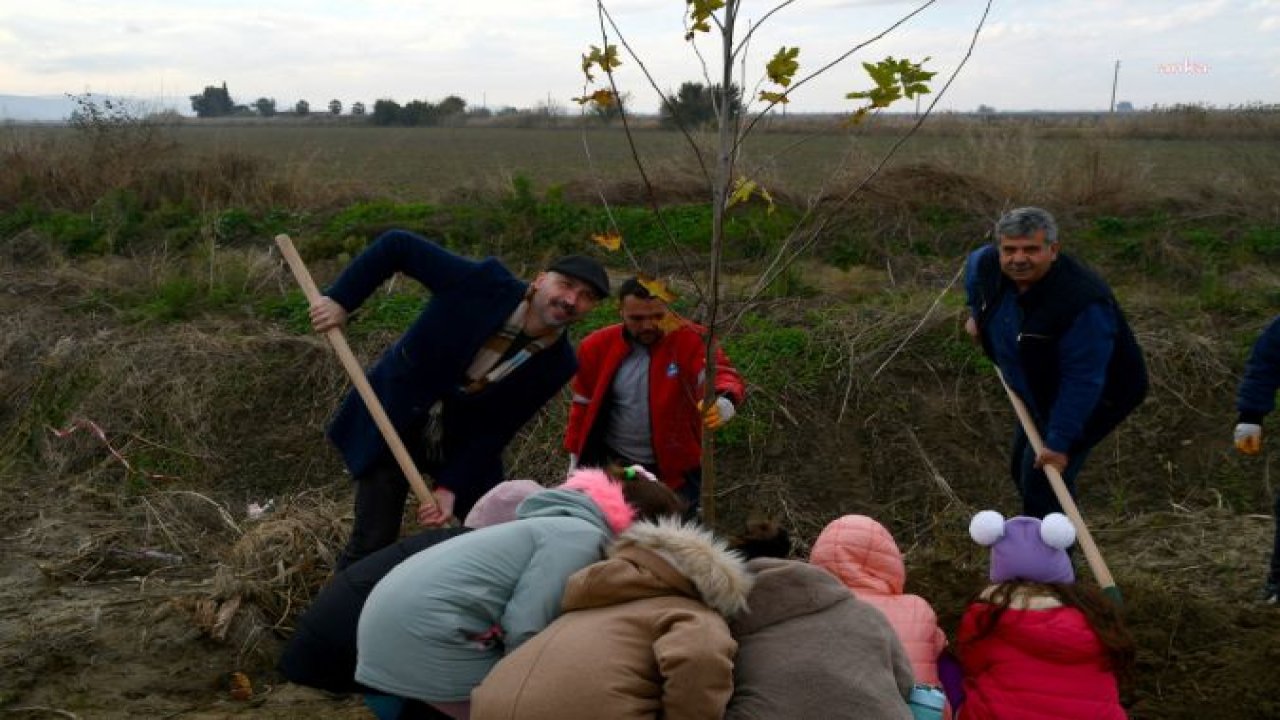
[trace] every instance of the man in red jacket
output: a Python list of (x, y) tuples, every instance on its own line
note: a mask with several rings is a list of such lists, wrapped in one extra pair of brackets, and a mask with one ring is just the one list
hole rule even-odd
[(745, 395), (743, 380), (720, 348), (716, 348), (715, 390), (718, 397), (714, 404), (700, 412), (704, 392), (706, 328), (684, 320), (673, 328), (667, 303), (652, 294), (636, 277), (626, 280), (618, 290), (622, 322), (589, 334), (578, 347), (579, 369), (572, 382), (573, 396), (564, 443), (574, 465), (639, 464), (648, 468), (687, 502), (691, 513), (698, 506), (701, 481), (700, 453), (702, 428), (716, 429), (732, 418)]

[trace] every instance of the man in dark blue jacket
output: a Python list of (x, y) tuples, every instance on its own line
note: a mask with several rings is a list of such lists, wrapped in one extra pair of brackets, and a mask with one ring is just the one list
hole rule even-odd
[[(1247, 362), (1237, 395), (1238, 422), (1234, 431), (1234, 444), (1240, 452), (1247, 455), (1258, 455), (1262, 448), (1262, 421), (1274, 409), (1277, 390), (1280, 389), (1280, 317), (1276, 317), (1257, 339)], [(1266, 604), (1276, 604), (1280, 593), (1280, 491), (1275, 496), (1273, 511), (1276, 521), (1274, 545), (1262, 598)]]
[(965, 282), (971, 314), (965, 329), (980, 342), (1013, 391), (1025, 402), (1042, 436), (1045, 448), (1037, 455), (1020, 426), (1016, 430), (1009, 470), (1023, 500), (1023, 515), (1038, 517), (1062, 510), (1042, 469), (1047, 464), (1058, 468), (1074, 498), (1075, 481), (1090, 450), (1144, 399), (1149, 381), (1141, 351), (1108, 285), (1090, 269), (1060, 251), (1055, 220), (1048, 212), (1030, 206), (1010, 211), (995, 224), (996, 243), (975, 250), (967, 260)]
[[(310, 312), (313, 328), (320, 333), (340, 326), (381, 283), (398, 271), (422, 283), (433, 295), (414, 322), (368, 371), (368, 379), (391, 421), (420, 467), (434, 479), (438, 507), (420, 506), (417, 519), (424, 525), (441, 525), (453, 514), (463, 518), (478, 498), (503, 479), (502, 451), (519, 430), (574, 374), (578, 365), (564, 328), (586, 315), (609, 291), (607, 274), (597, 261), (577, 254), (559, 259), (527, 285), (494, 258), (476, 261), (461, 257), (420, 236), (396, 229), (382, 235), (353, 261)], [(359, 395), (349, 391), (326, 433), (339, 450), (356, 483), (355, 516), (351, 538), (336, 564), (339, 569), (397, 540), (409, 486)]]

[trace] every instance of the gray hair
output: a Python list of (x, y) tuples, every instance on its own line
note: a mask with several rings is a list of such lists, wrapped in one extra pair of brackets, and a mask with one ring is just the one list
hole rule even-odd
[(1052, 214), (1038, 207), (1020, 207), (1012, 210), (1003, 215), (997, 222), (995, 226), (996, 238), (1019, 238), (1032, 236), (1036, 231), (1043, 230), (1046, 244), (1057, 243), (1058, 229)]

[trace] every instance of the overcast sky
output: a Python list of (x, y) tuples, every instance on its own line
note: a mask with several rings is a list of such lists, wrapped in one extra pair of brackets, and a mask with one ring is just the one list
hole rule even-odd
[[(0, 95), (96, 94), (145, 98), (162, 97), (189, 113), (188, 96), (225, 81), (234, 101), (245, 104), (267, 96), (284, 108), (304, 98), (316, 109), (330, 102), (437, 100), (454, 93), (473, 105), (529, 107), (547, 101), (566, 106), (584, 90), (579, 58), (589, 45), (602, 43), (593, 0), (4, 0), (0, 5)], [(1087, 110), (1108, 108), (1115, 61), (1121, 61), (1118, 97), (1140, 107), (1202, 101), (1220, 106), (1254, 101), (1280, 102), (1280, 0), (1115, 0), (995, 0), (972, 57), (938, 107), (969, 111), (984, 103), (1000, 110)], [(962, 59), (986, 3), (974, 0), (940, 0), (897, 31), (865, 49), (797, 92), (791, 108), (796, 111), (848, 110), (845, 93), (868, 87), (858, 62), (893, 56), (922, 59), (944, 79)], [(797, 0), (765, 21), (750, 44), (746, 86), (753, 89), (769, 56), (782, 45), (800, 47), (801, 76), (827, 63), (924, 3), (887, 0)], [(683, 39), (683, 0), (615, 0), (606, 4), (627, 40), (664, 90), (703, 76), (698, 57)], [(658, 102), (634, 59), (626, 55), (618, 79), (638, 110), (654, 111)], [(745, 1), (741, 21), (758, 20), (778, 3)], [(720, 54), (709, 36), (700, 36), (696, 46), (709, 61)]]

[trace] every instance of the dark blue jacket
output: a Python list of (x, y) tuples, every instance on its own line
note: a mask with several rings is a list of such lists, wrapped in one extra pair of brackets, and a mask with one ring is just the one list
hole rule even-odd
[[(455, 514), (462, 518), (480, 496), (504, 478), (502, 451), (524, 424), (572, 378), (578, 365), (566, 334), (513, 371), (509, 376), (471, 395), (460, 392), (464, 373), (485, 341), (498, 331), (526, 294), (527, 286), (494, 258), (474, 261), (454, 254), (415, 234), (395, 229), (382, 235), (350, 264), (325, 294), (352, 312), (379, 286), (397, 271), (414, 278), (433, 294), (411, 326), (368, 371), (367, 377), (402, 440), (416, 456), (428, 412), (437, 400), (444, 400), (443, 464), (424, 467), (438, 483), (456, 493)], [(378, 462), (394, 462), (389, 450), (357, 392), (350, 391), (328, 427), (328, 438), (338, 447), (350, 472), (358, 477)]]
[(1253, 346), (1237, 395), (1237, 409), (1239, 413), (1239, 422), (1261, 424), (1264, 417), (1274, 409), (1277, 390), (1280, 386), (1280, 317), (1276, 317), (1258, 338)]
[(967, 300), (980, 331), (984, 350), (999, 367), (1012, 388), (1027, 402), (1049, 449), (1067, 453), (1094, 446), (1146, 398), (1148, 378), (1142, 352), (1109, 287), (1095, 272), (1061, 252), (1048, 273), (1023, 293), (1000, 271), (997, 247), (988, 244), (971, 253), (966, 268)]

